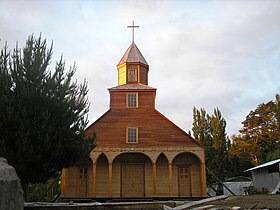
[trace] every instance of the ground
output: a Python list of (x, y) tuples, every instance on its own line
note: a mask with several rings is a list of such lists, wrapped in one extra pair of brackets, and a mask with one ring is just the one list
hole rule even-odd
[[(117, 202), (95, 203), (46, 203), (37, 203), (39, 202), (31, 203), (25, 203), (25, 210), (75, 210), (79, 209), (84, 210), (121, 210), (131, 210), (129, 209), (138, 210), (155, 210), (164, 209), (163, 206), (164, 205), (175, 208), (175, 203), (177, 204), (177, 208), (183, 210), (180, 206), (181, 205), (190, 203), (192, 201), (152, 201), (147, 201), (145, 202)], [(280, 209), (280, 194), (276, 195), (261, 195), (239, 196), (231, 196), (225, 199), (206, 203), (183, 209), (185, 210), (190, 209), (194, 210), (203, 209), (222, 210), (237, 209), (233, 207), (239, 207), (239, 209), (255, 209), (253, 210), (262, 209), (268, 209), (273, 210)], [(208, 208), (199, 208), (203, 206), (208, 206)]]
[(206, 204), (212, 204), (216, 206), (214, 207), (225, 209), (231, 209), (234, 207), (240, 207), (243, 209), (280, 209), (280, 195), (278, 194), (276, 195), (260, 195), (240, 196), (235, 196), (227, 197), (229, 198), (223, 200), (215, 201)]

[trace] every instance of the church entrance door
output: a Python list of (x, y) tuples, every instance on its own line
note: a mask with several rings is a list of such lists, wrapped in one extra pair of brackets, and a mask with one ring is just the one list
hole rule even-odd
[(184, 166), (178, 166), (178, 184), (179, 196), (182, 197), (191, 197), (191, 181), (190, 170), (190, 166), (186, 166), (182, 165)]
[(122, 164), (122, 197), (144, 197), (144, 171), (144, 164)]

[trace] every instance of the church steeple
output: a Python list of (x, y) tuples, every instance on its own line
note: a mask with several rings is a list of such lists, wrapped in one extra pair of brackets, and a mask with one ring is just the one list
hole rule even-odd
[(147, 62), (142, 54), (134, 42), (134, 28), (140, 26), (134, 26), (134, 22), (133, 21), (132, 26), (127, 26), (132, 28), (132, 43), (127, 50), (120, 61), (117, 66), (118, 72), (118, 85), (122, 85), (132, 83), (139, 83), (143, 84), (148, 85), (148, 74), (149, 66)]
[(149, 65), (148, 64), (138, 48), (134, 42), (129, 46), (129, 47), (118, 64), (118, 66), (123, 64), (124, 63), (135, 63), (139, 62), (145, 65)]

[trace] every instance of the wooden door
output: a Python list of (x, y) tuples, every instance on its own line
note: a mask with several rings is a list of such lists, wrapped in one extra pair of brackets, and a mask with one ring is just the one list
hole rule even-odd
[(191, 181), (190, 170), (190, 166), (178, 166), (178, 184), (179, 196), (182, 197), (190, 197), (192, 196), (191, 189)]
[(79, 170), (79, 197), (82, 198), (86, 198), (87, 196), (87, 178), (88, 176), (87, 171), (87, 167), (80, 167)]
[(122, 167), (122, 197), (144, 197), (144, 165), (142, 164), (123, 164)]

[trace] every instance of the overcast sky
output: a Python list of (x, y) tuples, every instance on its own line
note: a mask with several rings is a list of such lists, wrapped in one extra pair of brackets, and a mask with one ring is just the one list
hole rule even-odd
[(43, 38), (47, 38), (49, 45), (53, 40), (54, 46), (53, 64), (59, 59), (62, 52), (68, 67), (76, 61), (77, 71), (75, 76), (81, 83), (85, 78), (88, 82), (90, 106), (89, 119), (91, 124), (107, 110), (109, 106), (109, 94), (107, 89), (117, 85), (117, 64), (131, 43), (131, 30), (126, 27), (133, 21), (141, 27), (135, 30), (135, 42), (150, 66), (149, 77), (149, 85), (157, 88), (156, 107), (160, 112), (186, 131), (191, 130), (192, 124), (192, 110), (194, 106), (198, 108), (205, 108), (208, 114), (212, 114), (214, 108), (218, 107), (227, 122), (227, 131), (229, 135), (236, 134), (242, 126), (242, 122), (250, 111), (255, 109), (258, 104), (274, 99), (276, 93), (280, 93), (280, 0), (250, 0), (182, 1), (157, 1), (153, 0), (123, 1), (114, 0), (110, 1), (62, 0), (0, 0), (0, 40), (1, 49), (6, 40), (10, 48), (14, 48), (16, 41), (21, 48), (29, 35), (34, 34), (37, 38), (41, 32)]

